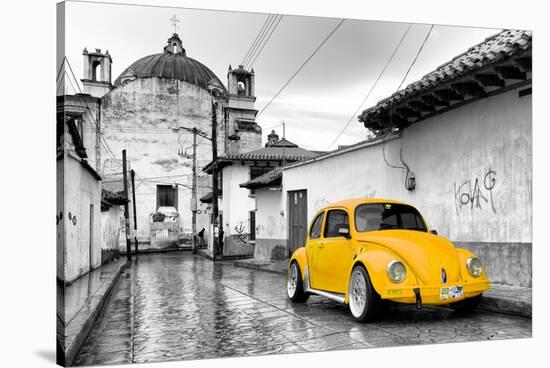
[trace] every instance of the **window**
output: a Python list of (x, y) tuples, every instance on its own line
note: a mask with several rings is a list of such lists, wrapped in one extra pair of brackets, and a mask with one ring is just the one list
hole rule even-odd
[(178, 200), (177, 191), (177, 186), (167, 185), (157, 185), (157, 209), (160, 207), (173, 207), (177, 209), (178, 204), (177, 198)]
[(339, 237), (343, 236), (339, 234), (339, 229), (345, 225), (349, 226), (349, 220), (346, 211), (342, 210), (333, 210), (328, 212), (324, 235), (325, 238), (332, 237)]
[(101, 71), (100, 64), (101, 64), (99, 60), (98, 62), (97, 60), (92, 63), (92, 80), (95, 81), (100, 81), (100, 74), (98, 74), (98, 71)]
[(323, 220), (324, 216), (324, 212), (321, 212), (315, 219), (311, 227), (310, 233), (309, 236), (310, 239), (315, 239), (320, 238), (321, 234)]
[(365, 204), (357, 207), (355, 213), (355, 224), (357, 231), (361, 232), (381, 230), (392, 229), (404, 229), (411, 230), (426, 231), (426, 226), (417, 210), (411, 206), (399, 204), (378, 203), (374, 204)]

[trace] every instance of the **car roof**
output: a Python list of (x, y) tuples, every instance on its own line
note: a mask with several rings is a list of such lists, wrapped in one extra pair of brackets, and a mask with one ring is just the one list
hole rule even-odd
[(326, 209), (338, 207), (343, 207), (349, 209), (354, 209), (357, 205), (361, 204), (376, 203), (387, 203), (400, 204), (409, 205), (403, 202), (384, 198), (352, 198), (335, 202), (323, 207), (323, 210)]

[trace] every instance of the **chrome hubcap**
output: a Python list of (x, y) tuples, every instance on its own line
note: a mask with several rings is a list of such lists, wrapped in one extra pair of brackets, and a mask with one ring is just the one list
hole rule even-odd
[(365, 280), (362, 274), (359, 270), (353, 271), (352, 278), (350, 284), (349, 303), (351, 311), (354, 317), (359, 317), (363, 312), (366, 306), (366, 285)]
[(287, 282), (287, 292), (289, 297), (292, 298), (296, 292), (298, 276), (297, 268), (295, 264), (292, 264), (289, 271)]

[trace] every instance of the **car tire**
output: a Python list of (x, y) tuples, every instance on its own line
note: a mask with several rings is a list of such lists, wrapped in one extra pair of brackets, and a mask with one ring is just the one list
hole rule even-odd
[(296, 261), (292, 261), (289, 267), (287, 277), (287, 294), (290, 300), (295, 303), (303, 303), (307, 301), (309, 297), (309, 293), (305, 292), (302, 277), (301, 271), (300, 267)]
[(458, 302), (452, 303), (450, 305), (453, 309), (459, 312), (469, 313), (471, 312), (476, 308), (477, 308), (481, 301), (482, 297), (482, 294), (469, 298), (464, 299)]
[(357, 265), (352, 271), (350, 277), (348, 295), (348, 303), (351, 313), (356, 320), (363, 322), (369, 322), (374, 320), (380, 308), (381, 301), (380, 297), (373, 287), (366, 269), (361, 265)]

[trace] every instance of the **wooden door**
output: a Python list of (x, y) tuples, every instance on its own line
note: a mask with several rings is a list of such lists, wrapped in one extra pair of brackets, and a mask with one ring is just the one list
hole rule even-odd
[(288, 198), (289, 230), (289, 240), (288, 245), (290, 254), (300, 247), (305, 246), (307, 231), (307, 190), (299, 190), (297, 191), (288, 191)]

